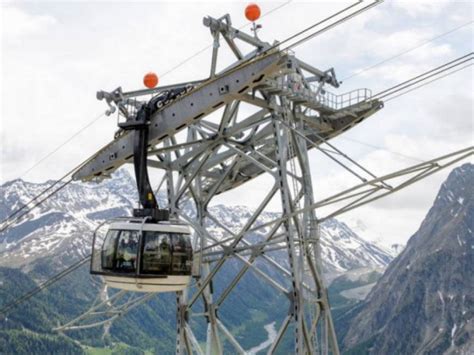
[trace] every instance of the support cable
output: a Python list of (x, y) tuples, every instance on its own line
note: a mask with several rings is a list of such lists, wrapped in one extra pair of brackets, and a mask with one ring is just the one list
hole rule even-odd
[(299, 36), (320, 25), (330, 20), (347, 11), (360, 4), (361, 0), (358, 1), (352, 4), (321, 20), (309, 26), (293, 35), (292, 35), (281, 41), (272, 46), (264, 52), (268, 52), (268, 51), (280, 46), (285, 43)]
[[(444, 64), (437, 68), (424, 73), (414, 78), (408, 80), (404, 83), (410, 83), (413, 79), (424, 76), (426, 74), (434, 71), (439, 68), (441, 68), (451, 63), (458, 61), (459, 59), (467, 57), (471, 54), (471, 58), (468, 59), (451, 67), (444, 70), (438, 72), (412, 84), (408, 85), (390, 93), (383, 97), (389, 97), (383, 101), (386, 102), (393, 100), (409, 93), (441, 79), (454, 74), (469, 67), (474, 66), (474, 63), (468, 64), (461, 67), (455, 70), (447, 71), (450, 69), (452, 69), (468, 61), (473, 59), (472, 52), (469, 54), (461, 57), (455, 60), (448, 63)], [(419, 162), (424, 162), (424, 160), (422, 159), (410, 156), (397, 152), (388, 149), (351, 138), (342, 136), (338, 138), (345, 140), (364, 145), (371, 148), (383, 150), (395, 155), (408, 159)], [(421, 82), (421, 84), (411, 88), (410, 90), (402, 91), (414, 85)], [(388, 91), (403, 84), (403, 83), (383, 91)], [(424, 82), (427, 79), (433, 77), (434, 75), (434, 79)], [(440, 76), (436, 76), (443, 73), (449, 71), (445, 74)], [(399, 92), (401, 92), (394, 96), (390, 96)], [(373, 95), (375, 96), (379, 94)]]
[[(468, 64), (456, 70), (454, 70), (443, 75), (421, 84), (409, 90), (403, 92), (399, 94), (388, 98), (383, 102), (387, 102), (402, 96), (434, 82), (451, 75), (464, 69), (468, 67), (474, 66), (474, 64)], [(384, 150), (392, 154), (397, 155), (401, 157), (419, 162), (424, 162), (424, 160), (422, 159), (410, 156), (381, 147), (351, 138), (342, 136), (339, 138), (370, 147), (376, 149)]]
[[(76, 168), (63, 175), (59, 180), (57, 180), (51, 185), (36, 195), (31, 199), (5, 218), (4, 220), (0, 222), (0, 225), (2, 225), (8, 221), (10, 219), (26, 208), (33, 202), (50, 190), (55, 186), (61, 182), (76, 170)], [(2, 230), (1, 228), (0, 233), (3, 232), (3, 228)]]
[(399, 94), (388, 98), (389, 99), (384, 100), (384, 102), (387, 102), (402, 96), (408, 93), (416, 90), (429, 84), (456, 73), (462, 70), (472, 66), (474, 65), (474, 62), (470, 64), (466, 65), (456, 70), (454, 70), (443, 75), (421, 84), (409, 90), (403, 92)]
[(400, 57), (406, 54), (424, 46), (439, 39), (459, 30), (465, 27), (474, 23), (474, 21), (470, 21), (465, 23), (446, 32), (442, 33), (423, 42), (422, 42), (415, 46), (401, 52), (395, 55), (385, 59), (381, 61), (366, 67), (352, 74), (341, 79), (342, 82), (346, 81), (363, 73), (373, 69), (383, 64), (392, 60)]
[(414, 157), (397, 152), (388, 149), (383, 147), (372, 144), (352, 138), (341, 135), (337, 138), (349, 141), (375, 149), (382, 150), (386, 151), (392, 154), (402, 157), (406, 159), (412, 160), (420, 163), (425, 161), (425, 160)]
[(20, 297), (9, 303), (7, 305), (0, 309), (0, 313), (5, 315), (11, 310), (20, 304), (28, 300), (35, 295), (63, 278), (79, 268), (90, 260), (91, 255), (87, 256), (68, 267), (31, 290)]
[[(70, 179), (67, 181), (62, 185), (48, 194), (42, 199), (37, 202), (32, 206), (24, 212), (12, 220), (8, 222), (0, 229), (0, 233), (2, 233), (8, 229), (11, 226), (15, 224), (20, 221), (23, 217), (30, 213), (34, 208), (40, 205), (65, 187), (72, 182), (72, 179)], [(47, 189), (42, 192), (30, 201), (29, 203), (38, 199), (39, 197), (56, 184), (59, 182), (56, 182), (51, 186)], [(25, 205), (20, 209), (19, 209), (9, 216), (13, 216), (15, 215), (27, 205)], [(4, 221), (8, 221), (9, 218), (8, 218)]]
[[(210, 44), (205, 47), (204, 47), (185, 59), (169, 69), (160, 75), (160, 77), (163, 77), (167, 75), (181, 66), (185, 64), (206, 51), (214, 46), (212, 45), (214, 44)], [(290, 0), (272, 9), (267, 12), (262, 14), (261, 18), (262, 18), (276, 11), (292, 2), (294, 0)], [(246, 27), (248, 27), (251, 23), (249, 22), (244, 25), (238, 28), (240, 30)]]
[(467, 62), (474, 60), (474, 51), (450, 61), (416, 76), (409, 79), (403, 82), (381, 91), (377, 93), (370, 97), (370, 99), (381, 99), (388, 96), (403, 90), (404, 89), (426, 80), (432, 77), (436, 76)]
[(85, 130), (91, 126), (100, 119), (106, 115), (102, 113), (98, 115), (92, 120), (76, 132), (65, 141), (58, 146), (43, 157), (37, 162), (19, 176), (18, 178), (22, 178), (36, 167), (55, 153), (70, 142), (73, 139)]
[[(104, 116), (104, 113), (97, 116), (86, 125), (76, 132), (65, 141), (58, 146), (38, 161), (18, 177), (18, 179), (21, 179), (28, 173), (66, 145), (73, 139), (92, 125)], [(29, 205), (54, 187), (77, 169), (77, 167), (67, 173), (62, 177), (47, 188), (38, 194), (22, 206), (9, 215), (3, 220), (0, 223), (2, 225)], [(0, 233), (3, 232), (4, 229), (0, 229)]]
[[(62, 177), (47, 188), (42, 191), (21, 207), (16, 210), (12, 213), (5, 219), (0, 223), (4, 226), (0, 229), (0, 233), (4, 232), (11, 226), (18, 222), (35, 208), (43, 203), (48, 199), (54, 195), (65, 187), (73, 181), (71, 178), (65, 182), (63, 180), (77, 171), (90, 161), (91, 157), (72, 169)], [(47, 192), (55, 186), (63, 181), (64, 184), (54, 190), (38, 201), (37, 200)], [(25, 212), (11, 220), (15, 216), (21, 211), (28, 207), (28, 205), (36, 201), (37, 201), (34, 205), (28, 208)]]
[[(287, 50), (293, 48), (302, 44), (322, 33), (326, 32), (336, 26), (343, 23), (352, 18), (357, 16), (362, 13), (372, 8), (381, 4), (384, 0), (375, 0), (374, 2), (360, 9), (349, 14), (333, 23), (329, 24), (329, 25), (306, 36), (296, 42), (289, 45), (281, 50)], [(338, 14), (344, 12), (349, 9), (359, 4), (361, 2), (357, 2), (359, 3), (354, 4), (343, 10), (327, 18), (330, 19), (334, 17)], [(311, 26), (313, 27), (317, 25)], [(287, 40), (283, 41), (286, 42)], [(291, 36), (294, 37), (296, 36)]]

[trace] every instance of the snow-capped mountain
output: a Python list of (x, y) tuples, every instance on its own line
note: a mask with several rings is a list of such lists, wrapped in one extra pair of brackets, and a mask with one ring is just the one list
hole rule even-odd
[[(26, 216), (3, 232), (0, 238), (0, 245), (1, 265), (12, 267), (22, 267), (39, 258), (54, 256), (54, 262), (64, 258), (64, 264), (70, 264), (72, 260), (89, 254), (92, 232), (101, 220), (115, 216), (127, 215), (134, 204), (134, 181), (128, 173), (121, 171), (115, 178), (100, 185), (94, 184), (73, 183), (65, 187)], [(0, 217), (3, 221), (8, 216), (54, 183), (52, 180), (41, 184), (27, 182), (20, 180), (15, 180), (2, 185), (0, 192)], [(25, 211), (20, 211), (16, 216), (20, 216)]]
[(431, 208), (415, 234), (411, 237), (402, 253), (391, 263), (363, 303), (359, 304), (351, 318), (347, 333), (343, 341), (345, 347), (358, 353), (377, 354), (474, 354), (474, 233), (474, 165), (469, 163), (453, 170), (442, 186)]
[(352, 217), (350, 218), (344, 218), (344, 220), (347, 225), (355, 234), (359, 235), (363, 235), (365, 239), (369, 241), (380, 249), (390, 254), (394, 258), (400, 254), (403, 250), (405, 246), (404, 244), (396, 243), (389, 243), (383, 240), (382, 236), (379, 234), (374, 234), (372, 230), (360, 219), (357, 217)]
[[(69, 265), (75, 259), (89, 254), (92, 232), (102, 220), (118, 216), (129, 215), (131, 210), (137, 203), (134, 180), (127, 171), (122, 169), (116, 173), (112, 179), (107, 180), (100, 184), (88, 183), (71, 183), (4, 233), (0, 240), (0, 266), (25, 267), (39, 258), (51, 258), (55, 263)], [(361, 238), (343, 223), (334, 219), (326, 222), (321, 226), (321, 246), (323, 269), (328, 279), (332, 279), (336, 276), (349, 270), (361, 268), (384, 269), (393, 258), (389, 252)], [(1, 185), (0, 196), (0, 219), (4, 220), (10, 214), (53, 183), (52, 180), (41, 184), (15, 180)], [(210, 212), (227, 227), (232, 231), (238, 231), (251, 215), (251, 210), (243, 206), (230, 206), (218, 205), (210, 208)], [(219, 239), (227, 236), (223, 229), (211, 224), (210, 229), (214, 237)], [(262, 223), (277, 218), (279, 214), (266, 212), (257, 223)], [(256, 231), (256, 237), (266, 230)]]

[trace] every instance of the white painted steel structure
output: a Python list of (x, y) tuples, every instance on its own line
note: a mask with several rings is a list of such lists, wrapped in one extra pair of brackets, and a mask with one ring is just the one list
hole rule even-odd
[[(97, 97), (106, 99), (112, 113), (118, 109), (119, 115), (132, 119), (144, 95), (163, 93), (190, 84), (185, 94), (161, 107), (150, 121), (148, 166), (164, 170), (163, 180), (157, 185), (157, 190), (165, 189), (171, 215), (188, 223), (195, 232), (196, 283), (177, 295), (177, 354), (223, 354), (225, 342), (240, 354), (247, 353), (237, 339), (233, 336), (219, 310), (247, 272), (253, 272), (277, 292), (286, 296), (287, 304), (278, 311), (283, 312), (276, 337), (268, 350), (269, 355), (277, 351), (284, 337), (293, 338), (295, 354), (338, 354), (339, 351), (325, 285), (321, 273), (318, 226), (322, 220), (332, 217), (398, 190), (472, 154), (471, 148), (379, 178), (327, 142), (332, 138), (355, 126), (382, 108), (383, 102), (371, 98), (370, 90), (362, 89), (338, 96), (327, 91), (326, 86), (340, 87), (333, 69), (322, 71), (298, 59), (295, 55), (232, 27), (230, 17), (226, 15), (218, 19), (206, 17), (203, 24), (210, 28), (214, 41), (209, 79), (153, 89), (125, 93), (119, 88), (110, 93), (100, 92)], [(272, 184), (261, 188), (266, 192), (258, 207), (239, 230), (232, 230), (208, 209), (216, 197), (230, 190), (245, 189), (245, 183), (264, 173), (272, 178)], [(320, 201), (314, 200), (307, 150), (318, 149), (360, 179), (360, 185)], [(133, 135), (124, 131), (117, 133), (115, 139), (101, 150), (74, 175), (74, 179), (88, 181), (105, 179), (115, 170), (133, 158)], [(219, 286), (219, 292), (212, 285), (229, 260), (238, 260), (242, 266), (229, 284)], [(87, 318), (101, 308), (114, 303), (109, 300), (95, 306), (85, 315), (63, 326), (59, 330), (78, 329), (105, 324), (101, 321), (84, 322)], [(236, 62), (223, 70), (217, 71), (219, 51), (223, 39), (236, 58)], [(262, 215), (272, 200), (278, 200), (281, 207), (281, 216), (273, 221), (262, 222)], [(192, 317), (204, 317), (207, 323), (206, 339), (197, 339)], [(318, 219), (315, 208), (335, 206), (334, 211)], [(218, 240), (211, 232), (217, 226), (227, 234)], [(273, 268), (281, 277), (271, 277), (261, 265)], [(132, 307), (147, 300), (148, 295), (130, 300)], [(242, 41), (254, 49), (245, 54), (239, 45)], [(124, 296), (121, 292), (113, 296), (118, 299)], [(111, 313), (110, 321), (116, 319), (117, 314)], [(285, 260), (278, 260), (282, 254), (285, 250)]]

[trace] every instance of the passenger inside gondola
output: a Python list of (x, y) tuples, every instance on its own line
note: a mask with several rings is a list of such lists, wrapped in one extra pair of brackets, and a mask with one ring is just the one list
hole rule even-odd
[(153, 232), (145, 232), (144, 235), (145, 241), (143, 253), (142, 270), (143, 273), (155, 274), (165, 274), (169, 273), (170, 259), (170, 238), (168, 234)]
[[(126, 274), (169, 275), (190, 275), (193, 253), (190, 239), (188, 234), (159, 232), (153, 231), (144, 231), (140, 242), (140, 231), (136, 230), (110, 230), (105, 239), (102, 248), (102, 265), (103, 269), (122, 274)], [(136, 265), (139, 257), (140, 265)]]
[(136, 262), (138, 247), (137, 249), (139, 235), (138, 231), (122, 231), (119, 238), (118, 243), (116, 255), (116, 263), (115, 270), (123, 272), (134, 272), (136, 269)]
[(180, 238), (176, 236), (172, 239), (173, 257), (173, 263), (172, 268), (174, 272), (174, 273), (179, 274), (185, 271), (186, 269), (186, 249), (185, 242), (184, 238)]

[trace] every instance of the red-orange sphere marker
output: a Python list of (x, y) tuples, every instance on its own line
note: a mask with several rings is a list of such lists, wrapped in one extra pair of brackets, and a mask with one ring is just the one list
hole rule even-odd
[(259, 19), (261, 13), (260, 9), (258, 5), (254, 3), (250, 4), (245, 8), (245, 15), (248, 20), (253, 22)]
[(151, 72), (150, 72), (146, 74), (143, 79), (143, 82), (146, 87), (150, 89), (156, 87), (158, 83), (158, 77), (155, 73)]

